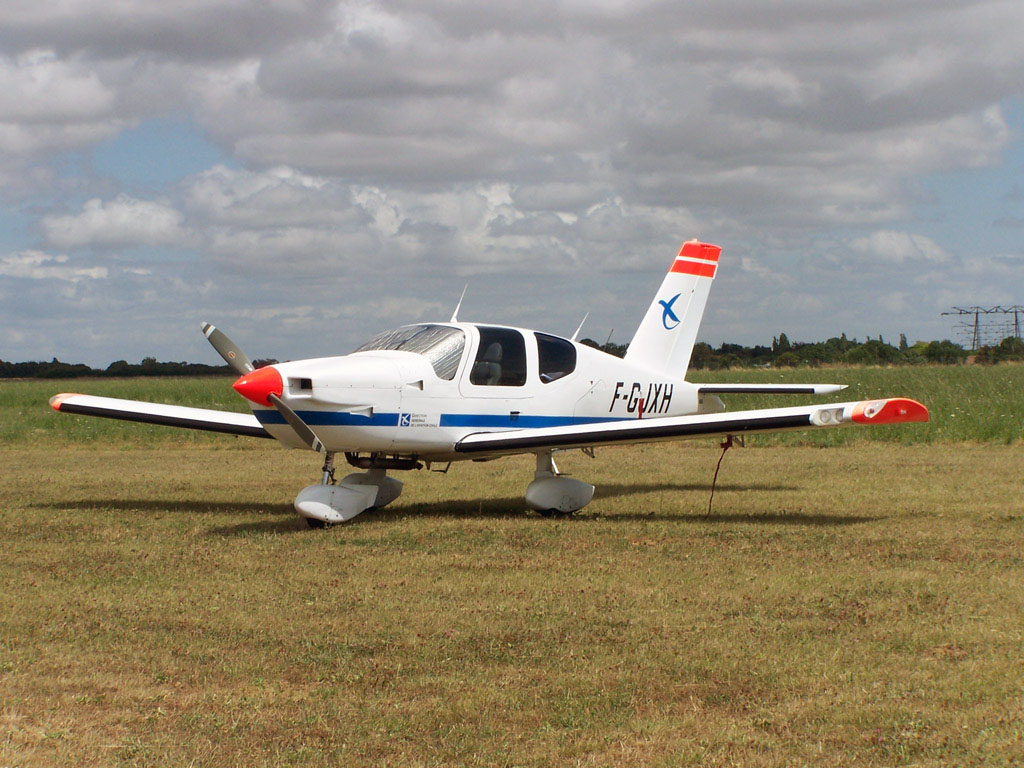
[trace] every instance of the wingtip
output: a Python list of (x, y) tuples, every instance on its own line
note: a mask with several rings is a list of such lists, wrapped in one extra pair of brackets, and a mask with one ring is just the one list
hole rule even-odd
[(56, 411), (60, 411), (63, 401), (72, 397), (78, 396), (78, 393), (61, 393), (50, 397), (49, 402), (50, 406)]
[(916, 422), (927, 422), (931, 419), (927, 407), (917, 401), (907, 398), (890, 398), (882, 400), (863, 401), (856, 405), (851, 416), (853, 422), (861, 424), (892, 424)]

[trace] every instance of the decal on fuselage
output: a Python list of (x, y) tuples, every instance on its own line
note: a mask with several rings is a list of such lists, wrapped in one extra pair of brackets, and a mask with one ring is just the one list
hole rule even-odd
[(400, 413), (398, 419), (398, 427), (437, 427), (440, 423), (440, 414), (405, 413)]
[(608, 411), (613, 412), (620, 400), (624, 404), (625, 410), (629, 414), (637, 413), (639, 418), (648, 413), (660, 414), (667, 412), (671, 404), (674, 388), (673, 383), (652, 383), (631, 382), (617, 381)]

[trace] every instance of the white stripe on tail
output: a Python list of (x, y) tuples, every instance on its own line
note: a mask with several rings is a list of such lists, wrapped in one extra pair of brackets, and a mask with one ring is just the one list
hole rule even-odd
[(682, 378), (687, 369), (712, 282), (717, 270), (721, 247), (692, 240), (683, 244), (628, 348), (625, 360), (635, 364), (662, 371)]

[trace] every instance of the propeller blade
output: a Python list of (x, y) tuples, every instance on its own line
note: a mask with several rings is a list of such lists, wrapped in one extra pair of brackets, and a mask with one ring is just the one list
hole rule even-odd
[(322, 442), (308, 425), (299, 417), (297, 413), (284, 403), (276, 393), (268, 393), (267, 398), (277, 409), (300, 438), (313, 450), (321, 453), (325, 450)]
[(203, 333), (215, 349), (231, 368), (241, 375), (248, 373), (256, 369), (240, 348), (223, 333), (210, 323), (204, 322), (201, 326)]

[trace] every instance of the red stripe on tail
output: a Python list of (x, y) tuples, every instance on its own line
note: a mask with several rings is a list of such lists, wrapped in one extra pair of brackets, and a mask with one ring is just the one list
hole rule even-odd
[(714, 278), (717, 267), (717, 264), (700, 262), (680, 258), (675, 261), (669, 271), (675, 273), (687, 274), (696, 276)]
[(703, 243), (693, 239), (682, 244), (681, 248), (678, 254), (677, 258), (692, 258), (718, 262), (721, 251), (721, 247), (711, 244)]

